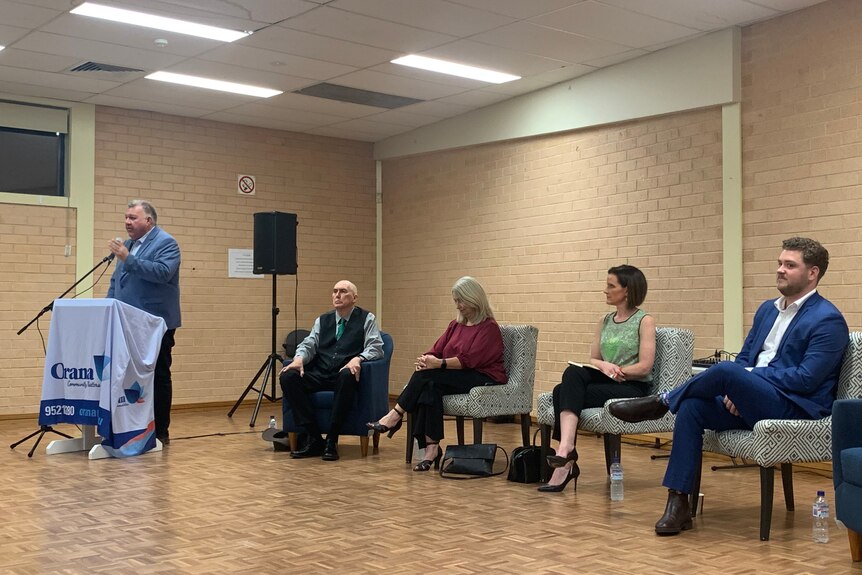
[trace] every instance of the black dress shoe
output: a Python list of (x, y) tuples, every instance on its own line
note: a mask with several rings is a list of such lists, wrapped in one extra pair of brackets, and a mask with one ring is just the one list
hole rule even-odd
[(307, 458), (320, 456), (324, 450), (324, 440), (319, 436), (314, 436), (310, 435), (304, 446), (300, 449), (296, 451), (292, 451), (290, 455), (293, 458)]
[(642, 421), (659, 419), (665, 415), (669, 410), (668, 406), (663, 403), (657, 395), (649, 396), (613, 402), (608, 407), (608, 411), (615, 417), (621, 420), (632, 423), (637, 423)]
[(170, 438), (168, 432), (163, 433), (155, 435), (157, 439), (161, 442), (163, 446), (166, 446), (170, 444)]
[(322, 455), (322, 460), (327, 461), (335, 461), (339, 459), (339, 455), (337, 449), (337, 442), (330, 440), (326, 440)]
[(684, 530), (692, 529), (692, 520), (690, 511), (688, 495), (671, 490), (669, 490), (668, 500), (664, 514), (655, 525), (655, 532), (659, 535), (676, 535)]

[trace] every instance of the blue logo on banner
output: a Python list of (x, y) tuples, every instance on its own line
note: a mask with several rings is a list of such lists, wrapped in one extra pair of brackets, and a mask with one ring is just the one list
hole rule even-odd
[(96, 373), (99, 380), (104, 381), (107, 375), (106, 370), (110, 364), (111, 360), (109, 356), (103, 355), (94, 356), (94, 362)]
[(126, 402), (130, 404), (139, 403), (144, 403), (143, 390), (140, 384), (136, 380), (129, 388), (125, 388), (124, 391)]

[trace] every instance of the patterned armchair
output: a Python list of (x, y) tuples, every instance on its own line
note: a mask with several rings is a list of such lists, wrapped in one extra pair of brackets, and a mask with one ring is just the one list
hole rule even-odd
[[(667, 327), (661, 327), (656, 329), (656, 355), (652, 373), (653, 377), (651, 395), (671, 390), (690, 378), (693, 355), (693, 333), (686, 329)], [(603, 435), (607, 472), (614, 457), (621, 454), (621, 435), (669, 432), (673, 430), (674, 416), (669, 413), (660, 419), (635, 423), (624, 422), (611, 415), (607, 406), (618, 399), (611, 399), (601, 408), (583, 409), (577, 428)], [(552, 392), (540, 394), (538, 402), (537, 417), (541, 432), (542, 462), (542, 480), (548, 477), (548, 469), (544, 463), (550, 451), (551, 432), (554, 424), (554, 416)]]
[(832, 431), (833, 435), (833, 479), (835, 487), (836, 517), (847, 526), (852, 560), (856, 562), (862, 561), (862, 429), (858, 426), (862, 418), (862, 400), (856, 399), (837, 400), (833, 407)]
[[(731, 430), (720, 432), (707, 430), (704, 435), (704, 450), (754, 461), (760, 468), (761, 498), (760, 529), (760, 540), (767, 541), (770, 534), (774, 485), (774, 466), (780, 463), (786, 508), (789, 512), (794, 510), (792, 463), (828, 461), (832, 460), (832, 415), (818, 420), (762, 420), (755, 425), (753, 430)], [(841, 399), (862, 397), (862, 332), (852, 332), (847, 350), (844, 355), (836, 398)], [(691, 494), (693, 504), (699, 492), (700, 478), (699, 474)], [(693, 515), (696, 506), (691, 506)]]
[[(530, 413), (532, 405), (538, 335), (538, 328), (528, 325), (500, 325), (504, 348), (504, 361), (508, 379), (506, 384), (475, 387), (466, 394), (447, 395), (443, 397), (444, 414), (456, 417), (456, 425), (459, 445), (464, 445), (464, 418), (473, 418), (473, 443), (482, 443), (482, 421), (488, 417), (511, 415), (520, 415), (523, 444), (529, 446)], [(411, 463), (413, 451), (412, 423), (408, 415), (407, 426), (407, 438), (406, 461)]]

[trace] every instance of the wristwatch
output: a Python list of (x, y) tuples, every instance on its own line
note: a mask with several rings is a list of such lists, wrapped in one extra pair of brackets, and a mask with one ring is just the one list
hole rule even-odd
[(442, 358), (441, 365), (440, 369), (446, 369), (447, 367), (447, 362), (445, 358)]

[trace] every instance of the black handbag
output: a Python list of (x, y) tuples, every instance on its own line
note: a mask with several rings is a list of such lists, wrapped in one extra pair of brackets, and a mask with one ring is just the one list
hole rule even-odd
[(522, 446), (513, 450), (507, 480), (515, 482), (528, 484), (540, 482), (541, 474), (541, 447), (535, 444), (537, 431), (533, 438), (533, 445), (529, 446)]
[[(494, 444), (469, 444), (467, 445), (449, 445), (446, 449), (441, 466), (440, 474), (442, 478), (465, 480), (500, 475), (505, 472), (509, 462), (508, 455), (504, 449)], [(497, 450), (502, 451), (506, 458), (506, 467), (497, 473), (493, 471), (495, 458)]]

